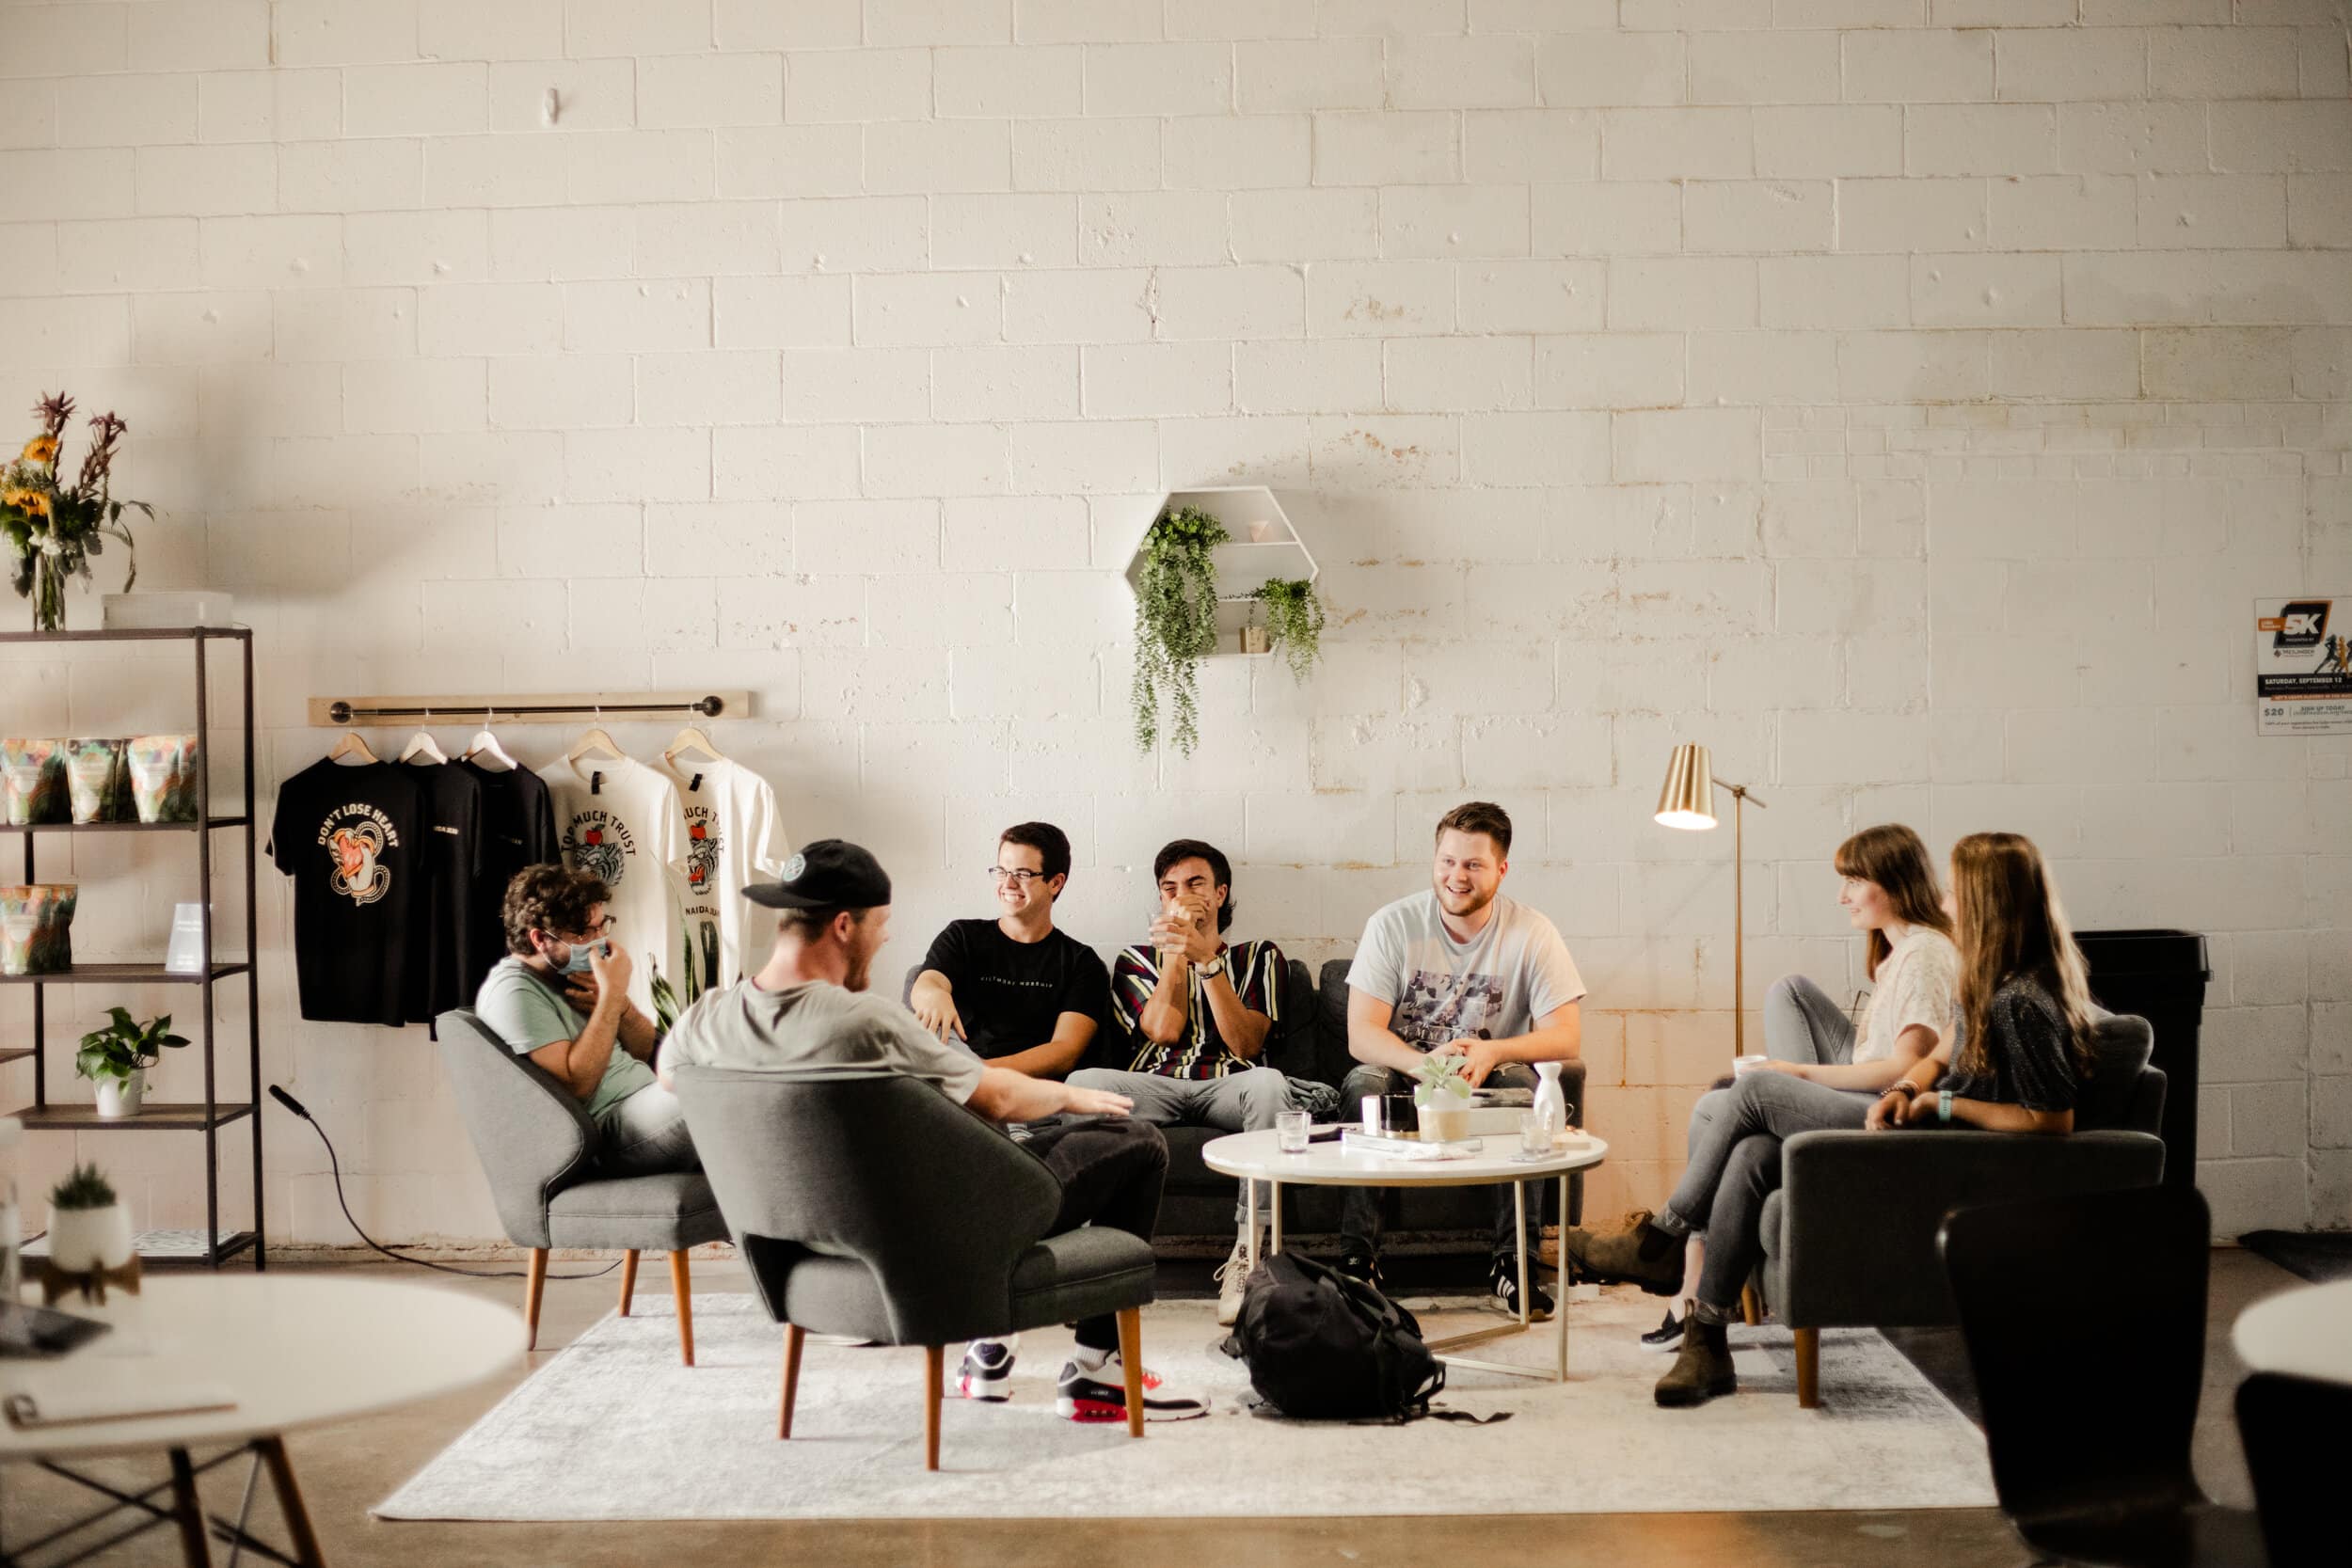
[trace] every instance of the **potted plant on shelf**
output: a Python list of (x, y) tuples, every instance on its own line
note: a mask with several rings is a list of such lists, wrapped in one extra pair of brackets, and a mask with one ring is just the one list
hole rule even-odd
[(163, 1049), (183, 1047), (190, 1043), (186, 1037), (170, 1033), (170, 1014), (162, 1015), (142, 1025), (135, 1022), (125, 1008), (118, 1006), (109, 1009), (110, 1024), (83, 1036), (76, 1058), (76, 1073), (92, 1081), (96, 1088), (98, 1116), (108, 1119), (137, 1116), (143, 1098), (145, 1069), (160, 1061)]
[(1311, 580), (1269, 578), (1255, 591), (1253, 595), (1263, 608), (1271, 648), (1281, 652), (1296, 682), (1303, 682), (1319, 657), (1319, 640), (1327, 616)]
[(1197, 676), (1199, 660), (1216, 647), (1217, 599), (1212, 551), (1231, 536), (1217, 517), (1195, 508), (1180, 506), (1158, 518), (1145, 537), (1137, 583), (1136, 650), (1132, 696), (1137, 748), (1148, 752), (1160, 737), (1162, 692), (1173, 709), (1172, 740), (1188, 756), (1197, 744)]
[(129, 1215), (110, 1183), (93, 1164), (79, 1165), (52, 1189), (48, 1249), (41, 1275), (44, 1299), (53, 1305), (60, 1296), (78, 1291), (84, 1298), (103, 1305), (109, 1281), (136, 1292), (139, 1275)]
[[(127, 424), (111, 411), (89, 418), (89, 444), (73, 483), (61, 483), (62, 436), (76, 406), (70, 396), (61, 392), (45, 397), (34, 407), (41, 430), (25, 443), (19, 457), (0, 467), (0, 536), (8, 544), (14, 591), (33, 601), (35, 630), (49, 633), (64, 627), (64, 588), (68, 577), (90, 578), (89, 557), (102, 554), (108, 536), (120, 541), (129, 558), (135, 542), (121, 516), (133, 508), (153, 518), (149, 503), (110, 498), (110, 472)], [(136, 580), (135, 557), (126, 574), (125, 591)]]
[(1429, 1142), (1453, 1142), (1468, 1137), (1470, 1113), (1473, 1106), (1473, 1092), (1468, 1074), (1468, 1057), (1454, 1052), (1434, 1053), (1425, 1054), (1414, 1072), (1419, 1082), (1413, 1093), (1422, 1137)]

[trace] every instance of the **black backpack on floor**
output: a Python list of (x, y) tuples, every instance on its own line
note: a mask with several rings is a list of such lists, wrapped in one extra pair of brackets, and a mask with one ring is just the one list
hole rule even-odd
[(1283, 1253), (1265, 1258), (1248, 1279), (1235, 1334), (1255, 1390), (1287, 1416), (1307, 1418), (1406, 1420), (1428, 1413), (1429, 1401), (1445, 1386), (1445, 1369), (1426, 1347), (1414, 1316), (1373, 1286), (1295, 1254)]

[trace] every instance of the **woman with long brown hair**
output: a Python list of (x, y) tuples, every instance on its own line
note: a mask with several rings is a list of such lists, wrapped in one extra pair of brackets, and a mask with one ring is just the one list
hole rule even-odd
[(1866, 1124), (1873, 1128), (1959, 1124), (1990, 1131), (2069, 1133), (2081, 1081), (2091, 1070), (2090, 1004), (2085, 965), (2046, 864), (2033, 842), (2014, 832), (1983, 832), (1962, 838), (1951, 852), (1952, 889), (1961, 968), (1962, 1041), (1957, 1053), (1947, 1044), (1893, 1082), (1871, 1109)]
[[(1655, 1293), (1679, 1295), (1692, 1303), (1681, 1324), (1669, 1322), (1646, 1339), (1652, 1343), (1690, 1342), (1689, 1323), (1714, 1323), (1718, 1339), (1724, 1311), (1735, 1311), (1757, 1245), (1754, 1209), (1778, 1180), (1778, 1140), (1802, 1131), (1862, 1128), (1873, 1095), (1948, 1039), (1953, 1030), (1957, 959), (1926, 846), (1908, 826), (1867, 828), (1840, 845), (1834, 862), (1842, 879), (1839, 902), (1867, 939), (1867, 964), (1877, 985), (1859, 1035), (1821, 988), (1798, 976), (1775, 983), (1766, 1006), (1770, 1070), (1752, 1070), (1701, 1098), (1692, 1114), (1687, 1167), (1663, 1210), (1634, 1214), (1615, 1232), (1566, 1231), (1563, 1250), (1590, 1277), (1635, 1282)], [(1686, 1370), (1680, 1360), (1658, 1391), (1661, 1403), (1698, 1402), (1730, 1386), (1728, 1354), (1687, 1389), (1675, 1378)], [(1768, 1144), (1772, 1171), (1760, 1173)]]

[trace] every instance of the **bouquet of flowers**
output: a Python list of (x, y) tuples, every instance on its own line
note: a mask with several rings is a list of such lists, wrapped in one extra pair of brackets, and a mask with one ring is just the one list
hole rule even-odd
[[(62, 436), (76, 406), (69, 395), (58, 393), (43, 398), (35, 407), (41, 432), (26, 442), (18, 458), (0, 468), (0, 534), (8, 548), (14, 591), (34, 600), (36, 630), (57, 631), (64, 623), (64, 586), (68, 577), (90, 578), (89, 558), (103, 553), (105, 538), (117, 538), (130, 552), (135, 544), (121, 516), (133, 508), (153, 518), (153, 509), (145, 502), (112, 499), (109, 490), (111, 467), (128, 425), (112, 411), (89, 418), (89, 445), (72, 485), (60, 483)], [(134, 558), (123, 587), (128, 590), (136, 579)]]

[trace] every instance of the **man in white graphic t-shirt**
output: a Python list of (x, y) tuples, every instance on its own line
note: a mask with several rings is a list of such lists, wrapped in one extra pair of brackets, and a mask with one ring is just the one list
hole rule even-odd
[[(1431, 889), (1383, 907), (1368, 922), (1349, 973), (1348, 1043), (1357, 1066), (1343, 1084), (1343, 1106), (1352, 1112), (1368, 1096), (1406, 1092), (1425, 1056), (1441, 1052), (1462, 1054), (1471, 1085), (1534, 1088), (1534, 1062), (1575, 1060), (1581, 1049), (1580, 1000), (1586, 990), (1565, 945), (1549, 918), (1499, 893), (1507, 869), (1513, 825), (1501, 805), (1474, 800), (1449, 811), (1438, 823)], [(1381, 1194), (1373, 1188), (1350, 1188), (1343, 1204), (1341, 1271), (1377, 1283)], [(1502, 1307), (1518, 1312), (1518, 1255), (1529, 1241), (1519, 1233), (1511, 1184), (1497, 1184), (1488, 1289)], [(1547, 1294), (1531, 1283), (1530, 1316), (1547, 1318), (1552, 1306)], [(1542, 1182), (1531, 1220), (1540, 1234)]]

